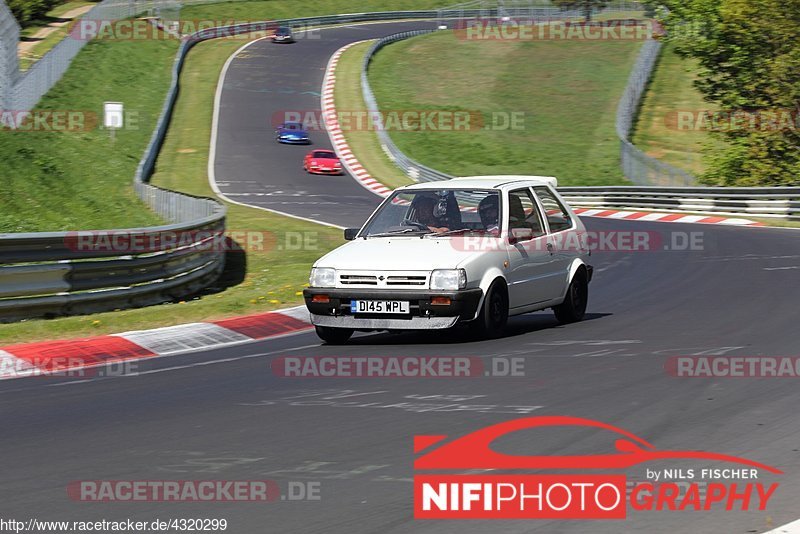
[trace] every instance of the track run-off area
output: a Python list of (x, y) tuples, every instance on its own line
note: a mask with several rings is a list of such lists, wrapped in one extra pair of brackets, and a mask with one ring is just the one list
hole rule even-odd
[[(710, 533), (764, 532), (800, 518), (800, 427), (797, 423), (798, 378), (689, 378), (673, 376), (668, 362), (675, 356), (798, 356), (800, 231), (599, 219), (588, 217), (583, 222), (593, 232), (647, 233), (655, 245), (643, 250), (596, 250), (587, 318), (582, 322), (561, 327), (549, 311), (511, 318), (507, 334), (497, 340), (473, 341), (462, 328), (446, 333), (396, 334), (357, 334), (348, 346), (323, 346), (312, 330), (265, 341), (136, 362), (137, 374), (112, 378), (32, 378), (0, 382), (3, 470), (0, 497), (4, 517), (83, 521), (109, 519), (225, 518), (231, 533), (473, 532)], [(532, 415), (573, 416), (605, 422), (642, 437), (662, 450), (704, 450), (744, 457), (781, 469), (780, 485), (764, 511), (629, 511), (627, 519), (608, 521), (420, 521), (413, 518), (414, 435), (460, 436), (495, 423)], [(233, 201), (342, 227), (360, 225), (381, 199), (348, 176), (311, 176), (300, 167), (308, 147), (279, 145), (274, 139), (274, 118), (287, 110), (318, 110), (325, 67), (332, 54), (347, 43), (434, 25), (430, 21), (345, 26), (320, 30), (318, 37), (283, 46), (261, 39), (240, 50), (227, 66), (218, 95), (212, 168), (216, 189)], [(69, 483), (90, 480), (273, 480), (282, 489), (312, 486), (320, 498), (262, 502), (80, 502), (68, 495)], [(520, 363), (522, 375), (461, 378), (284, 378), (271, 366), (278, 358), (304, 356), (463, 356), (484, 359), (487, 370), (501, 361)], [(587, 431), (528, 434), (496, 442), (498, 450), (515, 454), (587, 454), (613, 451)], [(625, 469), (629, 481), (645, 481), (645, 464)], [(313, 147), (330, 148), (325, 132), (311, 132)], [(659, 469), (688, 467), (677, 461), (659, 464)]]

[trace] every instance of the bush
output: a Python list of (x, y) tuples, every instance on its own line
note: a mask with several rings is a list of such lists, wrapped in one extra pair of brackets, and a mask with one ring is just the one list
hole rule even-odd
[(8, 6), (19, 24), (24, 27), (32, 21), (42, 18), (52, 7), (60, 3), (64, 0), (7, 0)]

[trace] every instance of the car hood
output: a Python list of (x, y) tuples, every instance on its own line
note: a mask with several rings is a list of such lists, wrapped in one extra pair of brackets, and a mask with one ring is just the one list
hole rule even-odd
[(279, 130), (279, 134), (282, 135), (292, 136), (297, 137), (304, 137), (308, 134), (304, 131), (292, 130), (285, 130), (281, 129), (283, 130)]
[(321, 165), (333, 166), (340, 162), (339, 161), (338, 159), (324, 158), (313, 158), (312, 156), (311, 161), (315, 162)]
[(316, 262), (314, 266), (350, 270), (425, 270), (453, 268), (476, 253), (463, 250), (463, 239), (453, 238), (385, 237), (364, 239), (360, 238), (345, 244), (322, 257)]

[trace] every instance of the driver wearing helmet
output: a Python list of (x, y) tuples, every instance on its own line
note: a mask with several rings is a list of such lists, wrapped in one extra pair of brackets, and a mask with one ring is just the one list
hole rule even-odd
[(431, 197), (425, 196), (420, 196), (415, 199), (414, 204), (416, 221), (428, 227), (431, 232), (440, 233), (449, 231), (449, 228), (445, 226), (440, 226), (441, 222), (439, 220), (434, 214), (434, 210), (437, 204), (437, 200)]
[(482, 199), (478, 207), (479, 215), (485, 231), (494, 235), (499, 235), (500, 230), (499, 225), (499, 200), (498, 195), (490, 195)]

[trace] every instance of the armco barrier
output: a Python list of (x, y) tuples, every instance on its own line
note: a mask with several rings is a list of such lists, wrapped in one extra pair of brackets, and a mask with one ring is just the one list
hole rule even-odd
[(572, 205), (594, 208), (625, 208), (645, 210), (685, 212), (715, 215), (746, 215), (758, 217), (796, 221), (800, 220), (800, 187), (758, 187), (748, 188), (726, 187), (667, 187), (631, 186), (605, 186), (603, 187), (560, 187), (559, 191)]
[[(148, 228), (90, 231), (0, 234), (0, 323), (32, 317), (87, 313), (149, 305), (182, 298), (213, 284), (224, 267), (227, 242), (224, 237), (226, 207), (217, 201), (165, 190), (146, 183), (151, 176), (170, 121), (178, 90), (179, 75), (188, 51), (196, 44), (205, 40), (271, 29), (279, 24), (311, 26), (366, 21), (441, 17), (442, 11), (396, 12), (364, 13), (259, 22), (207, 29), (184, 37), (173, 64), (172, 79), (158, 122), (135, 174), (134, 187), (137, 195), (169, 224)], [(68, 66), (70, 56), (54, 76), (48, 78), (45, 84), (53, 85)], [(37, 103), (28, 94), (28, 100), (16, 102), (27, 110)], [(158, 243), (157, 249), (136, 247), (135, 243)], [(0, 78), (0, 89), (8, 96), (10, 87)], [(81, 238), (90, 245), (81, 246)], [(0, 76), (9, 73), (0, 69)], [(112, 246), (97, 246), (109, 242)], [(42, 62), (40, 68), (50, 63)]]
[[(800, 220), (800, 187), (757, 187), (747, 188), (725, 187), (696, 187), (630, 185), (626, 186), (576, 187), (558, 187), (559, 191), (574, 205), (584, 207), (624, 208), (726, 215), (746, 215), (788, 220)], [(632, 167), (640, 164), (645, 171), (660, 176), (674, 177), (666, 183), (692, 184), (693, 179), (690, 175), (646, 156), (626, 139), (631, 129), (631, 110), (627, 107), (617, 112), (617, 130), (622, 143), (622, 161), (628, 177), (640, 171)], [(416, 181), (427, 182), (451, 179), (452, 176), (414, 161), (399, 149), (385, 130), (378, 128), (377, 133), (382, 148), (389, 158), (408, 176)], [(429, 33), (435, 30), (421, 30), (394, 34), (378, 40), (367, 51), (362, 65), (361, 86), (367, 109), (380, 121), (379, 107), (368, 80), (368, 69), (374, 55), (386, 45), (415, 36)], [(660, 43), (648, 40), (639, 55), (635, 72), (647, 72), (648, 77), (659, 51)], [(647, 80), (632, 76), (620, 105), (621, 108), (639, 100)], [(658, 164), (664, 166), (653, 171)]]

